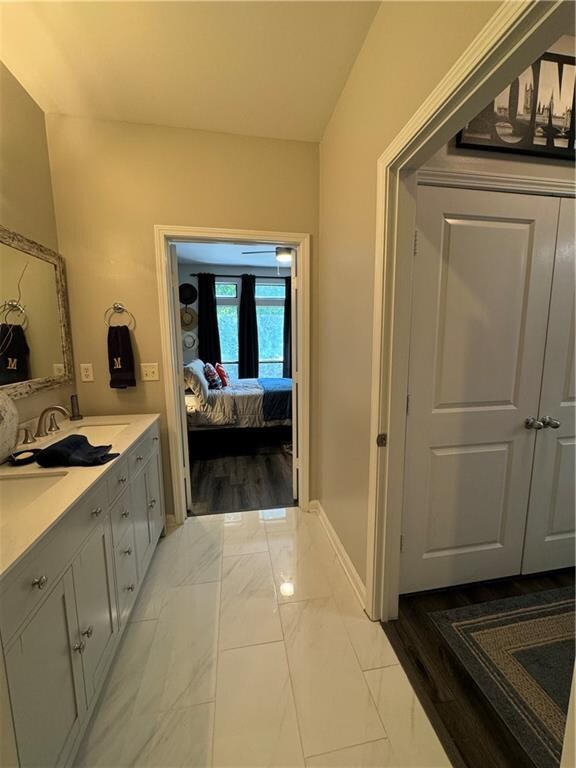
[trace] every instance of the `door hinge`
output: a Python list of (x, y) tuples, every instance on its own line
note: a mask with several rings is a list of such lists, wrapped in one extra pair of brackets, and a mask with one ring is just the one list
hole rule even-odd
[(388, 436), (387, 433), (379, 433), (377, 437), (377, 446), (380, 447), (386, 447), (387, 445), (387, 440)]

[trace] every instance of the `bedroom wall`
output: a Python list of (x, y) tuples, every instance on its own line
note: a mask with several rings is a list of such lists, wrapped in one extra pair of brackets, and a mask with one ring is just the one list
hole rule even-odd
[[(58, 252), (58, 245), (44, 113), (5, 66), (0, 61), (0, 224)], [(16, 401), (20, 419), (24, 421), (38, 415), (43, 408), (50, 404), (66, 404), (73, 387), (66, 385)]]
[[(93, 362), (95, 382), (78, 384), (81, 406), (86, 414), (110, 414), (164, 411), (163, 381), (146, 383), (125, 391), (109, 389), (103, 311), (115, 301), (123, 301), (136, 318), (137, 326), (134, 336), (136, 362), (161, 362), (159, 320), (153, 228), (155, 224), (307, 232), (315, 239), (318, 231), (318, 144), (256, 138), (191, 130), (48, 115), (47, 124), (59, 243), (68, 265), (72, 324), (76, 362)], [(166, 487), (170, 468), (165, 461)], [(164, 458), (168, 455), (164, 431)]]
[[(246, 273), (252, 274), (258, 277), (279, 277), (289, 276), (290, 271), (286, 269), (264, 268), (228, 266), (222, 266), (203, 264), (196, 264), (188, 262), (179, 262), (178, 266), (179, 280), (179, 284), (185, 283), (189, 283), (197, 287), (197, 277), (189, 275), (192, 272), (208, 272), (217, 275), (227, 275), (240, 276)], [(183, 346), (183, 357), (184, 365), (198, 358), (198, 348), (191, 350)], [(189, 306), (197, 312), (198, 306), (198, 300)], [(181, 334), (182, 340), (188, 331), (182, 328)], [(198, 331), (198, 327), (194, 331), (197, 337)], [(184, 309), (184, 304), (180, 306)]]
[(320, 149), (320, 253), (314, 297), (319, 304), (316, 330), (319, 340), (314, 369), (317, 390), (323, 394), (315, 403), (313, 430), (316, 447), (315, 485), (317, 496), (362, 579), (366, 571), (370, 389), (372, 326), (372, 296), (375, 239), (376, 165), (378, 157), (499, 6), (486, 2), (385, 2), (379, 10), (325, 132)]

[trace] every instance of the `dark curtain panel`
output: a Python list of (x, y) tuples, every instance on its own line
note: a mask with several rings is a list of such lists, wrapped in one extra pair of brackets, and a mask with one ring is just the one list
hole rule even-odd
[(214, 274), (200, 273), (198, 277), (198, 323), (199, 357), (204, 363), (214, 364), (221, 361), (221, 354), (219, 330), (218, 325), (215, 286), (215, 278)]
[(256, 278), (252, 275), (243, 274), (242, 278), (239, 311), (239, 378), (258, 378), (259, 362), (258, 331), (255, 295)]
[(291, 277), (285, 277), (285, 291), (284, 314), (283, 343), (283, 378), (292, 378), (292, 349), (291, 326)]

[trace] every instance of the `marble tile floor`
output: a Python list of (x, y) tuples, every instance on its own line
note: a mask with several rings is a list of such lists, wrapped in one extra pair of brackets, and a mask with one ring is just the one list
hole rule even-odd
[(76, 759), (75, 766), (175, 768), (306, 766), (310, 768), (432, 768), (451, 765), (381, 628), (366, 617), (316, 514), (290, 508), (246, 512), (189, 519), (161, 540), (91, 724)]

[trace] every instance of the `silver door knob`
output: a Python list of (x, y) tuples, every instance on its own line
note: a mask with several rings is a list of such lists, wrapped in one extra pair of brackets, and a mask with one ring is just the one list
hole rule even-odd
[(546, 428), (558, 429), (561, 425), (560, 421), (552, 417), (548, 416), (543, 416), (541, 420), (543, 427)]
[(73, 646), (73, 650), (82, 654), (85, 649), (85, 644), (82, 640)]
[(124, 550), (123, 549), (123, 554), (126, 555), (131, 555), (132, 553), (132, 548), (129, 547)]
[(91, 625), (82, 631), (81, 630), (81, 635), (88, 638), (92, 637), (94, 629)]
[(530, 429), (539, 430), (545, 427), (543, 422), (533, 417), (530, 417), (525, 420), (524, 424), (526, 429)]
[(43, 575), (42, 576), (34, 578), (31, 583), (32, 586), (36, 587), (41, 590), (46, 586), (47, 582), (48, 581), (47, 576)]

